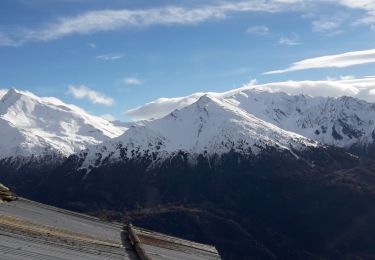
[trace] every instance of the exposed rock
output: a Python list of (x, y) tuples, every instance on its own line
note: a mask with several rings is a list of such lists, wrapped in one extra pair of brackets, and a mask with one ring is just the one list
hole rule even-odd
[(9, 192), (10, 191), (9, 188), (8, 188), (0, 183), (0, 192)]
[(10, 189), (0, 183), (0, 203), (5, 202), (13, 201), (17, 199), (16, 195), (9, 190)]

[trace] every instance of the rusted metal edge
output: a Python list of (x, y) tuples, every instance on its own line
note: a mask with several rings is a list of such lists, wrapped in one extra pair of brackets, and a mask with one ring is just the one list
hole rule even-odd
[(140, 240), (135, 231), (132, 224), (128, 222), (127, 226), (128, 236), (132, 246), (133, 246), (138, 256), (141, 260), (151, 260), (153, 259), (149, 256), (147, 254), (140, 241)]
[(174, 244), (181, 246), (183, 246), (202, 251), (210, 253), (219, 255), (219, 254), (215, 246), (203, 244), (192, 241), (179, 238), (170, 236), (165, 234), (148, 230), (138, 227), (133, 227), (134, 230), (138, 231), (139, 235), (148, 237), (163, 241), (167, 243)]

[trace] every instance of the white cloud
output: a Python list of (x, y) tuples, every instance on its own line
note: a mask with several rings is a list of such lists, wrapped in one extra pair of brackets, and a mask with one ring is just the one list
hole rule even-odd
[[(313, 96), (335, 97), (346, 96), (350, 96), (366, 100), (369, 102), (375, 102), (375, 77), (353, 78), (353, 76), (343, 76), (338, 79), (331, 79), (316, 81), (291, 81), (262, 84), (257, 84), (255, 80), (253, 80), (241, 88), (222, 93), (209, 93), (211, 95), (221, 98), (231, 97), (234, 93), (250, 89), (259, 89), (274, 92), (285, 92), (291, 94), (305, 94)], [(195, 93), (189, 96), (173, 98), (161, 98), (136, 108), (128, 110), (124, 114), (134, 120), (142, 120), (154, 118), (159, 118), (168, 114), (176, 109), (180, 109), (195, 102), (203, 95), (208, 93)]]
[(7, 46), (16, 46), (21, 45), (27, 42), (40, 42), (53, 40), (74, 34), (86, 34), (117, 30), (126, 27), (133, 27), (159, 25), (193, 25), (208, 21), (227, 18), (231, 13), (246, 12), (280, 12), (286, 10), (290, 10), (303, 1), (259, 0), (251, 0), (253, 1), (227, 2), (211, 5), (204, 5), (192, 8), (172, 6), (158, 8), (144, 9), (99, 10), (82, 13), (76, 16), (66, 17), (61, 17), (54, 21), (49, 23), (42, 27), (34, 29), (30, 29), (24, 28), (16, 34), (8, 35), (0, 35), (0, 45)]
[(327, 79), (328, 80), (332, 81), (343, 80), (354, 80), (356, 77), (352, 75), (344, 75), (346, 76), (332, 77), (328, 76)]
[(375, 21), (375, 1), (371, 0), (336, 0), (333, 2), (336, 2), (341, 5), (351, 9), (357, 9), (366, 11), (366, 15), (362, 15), (360, 19), (355, 23), (360, 24), (373, 24)]
[(296, 33), (292, 33), (291, 36), (282, 36), (279, 40), (279, 44), (291, 46), (299, 45), (302, 44), (300, 40), (300, 37)]
[(255, 25), (257, 26), (252, 26), (247, 28), (246, 33), (256, 35), (265, 36), (270, 34), (270, 30), (267, 26), (261, 25)]
[(375, 95), (375, 89), (371, 89), (369, 92), (370, 95)]
[(322, 32), (329, 31), (335, 29), (339, 27), (339, 24), (334, 21), (330, 20), (326, 20), (320, 19), (321, 20), (316, 20), (312, 22), (313, 31), (316, 32)]
[(9, 46), (16, 47), (21, 46), (24, 42), (24, 40), (18, 40), (14, 39), (9, 36), (8, 36), (4, 33), (0, 32), (0, 46)]
[[(223, 19), (230, 17), (230, 15), (241, 12), (267, 12), (271, 13), (295, 11), (306, 13), (313, 9), (324, 8), (327, 4), (360, 10), (364, 12), (356, 23), (361, 24), (375, 24), (375, 2), (372, 0), (250, 0), (244, 0), (237, 2), (221, 2), (217, 4), (209, 4), (193, 7), (169, 6), (157, 8), (143, 9), (129, 9), (107, 10), (88, 11), (74, 16), (67, 16), (58, 18), (38, 28), (23, 28), (15, 30), (12, 33), (6, 34), (0, 32), (0, 46), (19, 46), (28, 42), (40, 42), (53, 40), (74, 34), (89, 34), (97, 32), (103, 32), (116, 30), (127, 27), (133, 27), (159, 25), (194, 25), (212, 20)], [(318, 27), (331, 27), (335, 25), (320, 21)]]
[(96, 56), (96, 59), (108, 61), (118, 60), (123, 58), (124, 56), (124, 54), (120, 53), (113, 53), (109, 54), (105, 54)]
[(342, 68), (357, 65), (371, 63), (375, 62), (375, 49), (371, 49), (369, 50), (348, 52), (340, 54), (317, 57), (303, 60), (294, 63), (289, 67), (285, 69), (266, 72), (263, 74), (278, 74), (296, 71), (302, 70), (322, 68)]
[(143, 83), (143, 81), (135, 77), (126, 77), (121, 81), (126, 85), (142, 85)]
[(256, 88), (273, 92), (285, 92), (291, 94), (305, 94), (313, 96), (324, 96), (328, 97), (349, 96), (356, 96), (360, 92), (359, 88), (353, 85), (349, 84), (349, 80), (335, 80), (313, 81), (304, 81), (292, 81), (272, 83), (261, 85), (252, 86)]
[(103, 114), (105, 115), (101, 115), (100, 117), (106, 120), (111, 122), (116, 120), (116, 119), (113, 115), (109, 114)]
[(100, 104), (108, 106), (112, 106), (114, 104), (114, 100), (112, 98), (108, 97), (101, 93), (93, 90), (88, 87), (84, 85), (82, 85), (78, 87), (71, 85), (67, 87), (69, 88), (67, 93), (78, 99), (85, 99), (83, 98), (90, 100), (92, 103), (96, 104)]
[(320, 19), (312, 21), (312, 30), (315, 32), (320, 32), (324, 33), (328, 32), (337, 31), (340, 27), (346, 18), (344, 15), (336, 15), (338, 16), (320, 18)]
[(350, 74), (346, 76), (341, 76), (337, 79), (333, 78), (329, 78), (326, 80), (318, 80), (314, 81), (310, 80), (300, 81), (291, 81), (262, 84), (247, 84), (242, 88), (250, 88), (261, 89), (273, 92), (285, 92), (289, 94), (304, 94), (314, 96), (332, 97), (349, 96), (365, 100), (369, 102), (375, 102), (375, 96), (371, 97), (369, 95), (370, 91), (375, 90), (375, 77), (368, 77), (356, 78)]
[(97, 47), (95, 43), (90, 43), (88, 44), (90, 48), (95, 49)]

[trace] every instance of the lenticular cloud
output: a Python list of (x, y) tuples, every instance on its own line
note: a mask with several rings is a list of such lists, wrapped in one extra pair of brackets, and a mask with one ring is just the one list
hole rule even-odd
[[(209, 94), (219, 98), (225, 98), (236, 92), (240, 92), (247, 89), (257, 89), (272, 92), (285, 92), (289, 94), (304, 94), (314, 96), (334, 97), (349, 96), (359, 98), (371, 102), (375, 102), (375, 77), (354, 78), (350, 77), (345, 77), (338, 79), (331, 79), (316, 81), (291, 81), (262, 84), (255, 84), (252, 82), (238, 89), (222, 93), (209, 93)], [(134, 120), (145, 120), (153, 118), (159, 118), (166, 115), (176, 109), (179, 109), (189, 105), (195, 102), (206, 93), (196, 93), (188, 96), (172, 98), (161, 98), (136, 108), (125, 111), (125, 115)]]

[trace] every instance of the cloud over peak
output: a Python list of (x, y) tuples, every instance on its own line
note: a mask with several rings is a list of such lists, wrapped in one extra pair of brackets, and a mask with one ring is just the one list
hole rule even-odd
[(107, 106), (111, 106), (114, 104), (114, 100), (112, 98), (108, 97), (101, 93), (91, 89), (88, 87), (84, 85), (76, 86), (71, 85), (67, 87), (69, 88), (67, 93), (78, 99), (87, 99), (94, 104), (101, 104)]
[[(346, 76), (336, 79), (318, 80), (290, 81), (261, 84), (257, 84), (255, 80), (252, 81), (240, 88), (221, 93), (208, 93), (220, 99), (232, 96), (236, 92), (238, 92), (255, 89), (273, 92), (283, 92), (294, 95), (303, 94), (314, 96), (335, 97), (346, 96), (350, 96), (362, 99), (371, 102), (375, 102), (375, 77), (355, 78), (351, 76)], [(154, 118), (159, 118), (164, 116), (176, 109), (180, 109), (197, 101), (199, 98), (207, 93), (196, 93), (189, 96), (172, 98), (161, 98), (136, 108), (125, 111), (124, 114), (134, 120), (144, 120)]]

